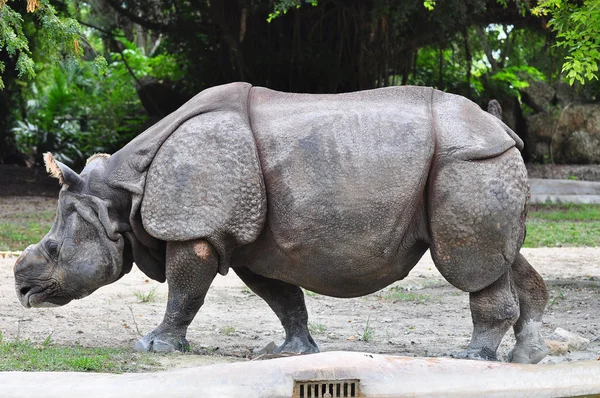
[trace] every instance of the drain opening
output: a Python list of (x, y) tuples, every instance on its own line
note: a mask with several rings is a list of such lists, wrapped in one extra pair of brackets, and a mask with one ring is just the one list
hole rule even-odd
[(304, 381), (295, 381), (293, 398), (327, 398), (350, 397), (361, 397), (359, 387), (359, 380), (354, 379), (352, 380), (326, 380)]

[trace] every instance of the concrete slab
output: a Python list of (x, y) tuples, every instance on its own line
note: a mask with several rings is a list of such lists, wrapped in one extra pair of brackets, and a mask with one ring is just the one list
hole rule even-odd
[[(312, 382), (320, 387), (338, 380), (358, 380), (359, 397), (396, 397), (400, 396), (423, 397), (512, 397), (516, 396), (559, 397), (591, 396), (600, 393), (600, 361), (580, 362), (555, 365), (519, 365), (494, 362), (459, 360), (447, 358), (414, 358), (353, 352), (329, 352), (318, 354), (259, 361), (215, 365), (164, 372), (116, 375), (60, 372), (48, 373), (0, 372), (1, 397), (6, 398), (23, 398), (36, 397), (55, 398), (84, 397), (88, 398), (133, 397), (139, 398), (200, 397), (293, 397), (294, 385), (297, 381)], [(328, 396), (322, 393), (309, 395), (306, 390), (304, 396)]]

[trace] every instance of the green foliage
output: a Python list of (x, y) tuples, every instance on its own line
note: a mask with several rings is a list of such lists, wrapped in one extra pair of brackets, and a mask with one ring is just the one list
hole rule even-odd
[[(301, 7), (302, 1), (300, 0), (277, 0), (273, 5), (273, 11), (268, 15), (267, 22), (272, 22), (276, 18), (282, 15), (285, 15), (290, 8), (296, 8), (296, 9)], [(305, 2), (314, 6), (318, 6), (318, 0), (309, 0)]]
[(78, 64), (77, 63), (49, 65), (48, 69), (42, 72), (45, 77), (24, 90), (24, 96), (27, 100), (26, 105), (25, 116), (13, 129), (17, 146), (21, 151), (39, 161), (43, 152), (52, 151), (60, 161), (73, 165), (82, 165), (88, 156), (97, 152), (111, 152), (133, 137), (145, 119), (134, 85), (130, 83), (124, 67), (117, 65), (108, 68), (109, 74), (104, 78), (96, 74), (89, 63)]
[(424, 6), (427, 10), (432, 11), (435, 7), (436, 0), (425, 0), (423, 3)]
[[(113, 152), (117, 150), (139, 133), (146, 118), (136, 91), (136, 79), (149, 75), (159, 78), (179, 79), (182, 73), (174, 57), (170, 55), (160, 55), (152, 58), (145, 55), (132, 43), (121, 38), (124, 50), (110, 55), (111, 64), (102, 63), (103, 57), (93, 62), (74, 62), (50, 64), (40, 71), (40, 78), (22, 91), (26, 101), (25, 117), (18, 121), (13, 129), (18, 150), (40, 162), (43, 152), (52, 151), (59, 160), (71, 165), (82, 166), (91, 154), (99, 152)], [(98, 68), (105, 74), (98, 74)]]
[(518, 90), (529, 86), (529, 81), (534, 80), (545, 80), (545, 76), (536, 68), (532, 66), (511, 66), (501, 70), (492, 76), (492, 79), (508, 83), (511, 87)]
[(557, 34), (557, 46), (565, 48), (569, 54), (565, 59), (562, 69), (566, 74), (566, 78), (571, 85), (577, 80), (582, 84), (598, 78), (598, 63), (600, 59), (600, 2), (596, 0), (586, 0), (582, 2), (572, 2), (568, 0), (540, 0), (537, 6), (532, 11), (535, 16), (549, 15), (553, 16), (548, 24)]
[[(83, 55), (80, 42), (83, 38), (82, 30), (78, 22), (72, 18), (60, 16), (49, 0), (27, 0), (27, 12), (34, 14), (37, 20), (35, 24), (37, 28), (36, 33), (37, 42), (41, 51), (50, 62), (63, 59), (76, 60)], [(20, 77), (32, 79), (36, 76), (35, 66), (30, 48), (30, 41), (24, 32), (25, 19), (7, 2), (0, 1), (0, 50), (5, 49), (10, 58), (16, 58), (16, 69)], [(5, 68), (5, 64), (0, 64), (0, 89), (4, 88), (4, 84), (1, 78)]]

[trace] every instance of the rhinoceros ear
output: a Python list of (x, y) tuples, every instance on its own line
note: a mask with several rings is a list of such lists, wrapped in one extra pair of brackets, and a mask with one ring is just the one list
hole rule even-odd
[(91, 163), (97, 160), (105, 160), (109, 158), (110, 158), (111, 155), (110, 154), (102, 153), (96, 153), (87, 159), (86, 163), (86, 167), (87, 166)]
[(250, 128), (247, 112), (247, 94), (231, 97), (226, 108), (207, 112), (187, 120), (166, 140), (157, 153), (148, 171), (141, 211), (144, 228), (155, 238), (167, 241), (180, 241), (196, 239), (207, 239), (219, 253), (220, 266), (225, 265), (229, 253), (233, 248), (254, 241), (262, 229), (266, 215), (266, 194), (254, 136)]
[(50, 152), (46, 152), (43, 156), (47, 172), (53, 177), (58, 179), (61, 185), (75, 186), (81, 182), (82, 180), (80, 176), (66, 165), (56, 160)]

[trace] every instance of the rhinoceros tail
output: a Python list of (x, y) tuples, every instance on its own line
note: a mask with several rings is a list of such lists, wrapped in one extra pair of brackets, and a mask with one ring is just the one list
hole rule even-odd
[[(502, 121), (503, 120), (502, 115), (502, 108), (500, 104), (497, 100), (493, 99), (488, 102), (487, 112)], [(515, 142), (516, 146), (519, 150), (523, 150), (524, 144), (520, 137), (518, 137), (516, 133), (511, 129), (508, 126), (504, 125), (504, 129), (508, 134)]]
[(500, 104), (497, 100), (493, 99), (489, 101), (487, 109), (488, 113), (489, 113), (496, 117), (500, 120), (502, 120), (502, 108)]
[(505, 131), (515, 142), (515, 145), (521, 152), (524, 148), (524, 143), (520, 137), (510, 128), (505, 124), (503, 122), (502, 125)]

